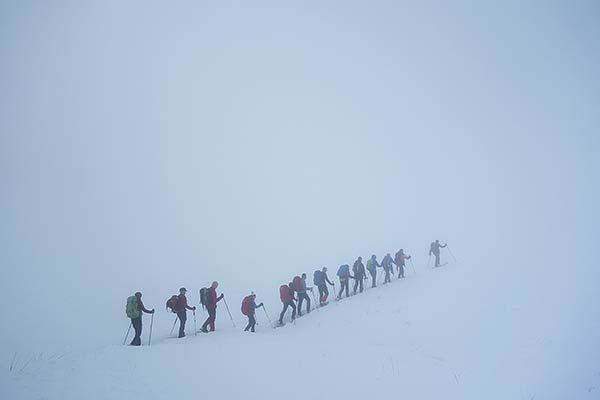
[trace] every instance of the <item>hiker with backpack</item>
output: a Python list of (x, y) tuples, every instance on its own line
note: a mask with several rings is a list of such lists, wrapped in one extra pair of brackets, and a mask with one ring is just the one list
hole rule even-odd
[(293, 282), (289, 282), (289, 285), (280, 285), (280, 299), (283, 304), (283, 309), (280, 315), (279, 321), (279, 325), (283, 325), (283, 318), (289, 306), (292, 308), (292, 315), (291, 320), (293, 321), (296, 317), (296, 306), (294, 303), (295, 299), (294, 294)]
[(435, 267), (439, 267), (440, 265), (440, 248), (444, 248), (448, 245), (447, 244), (441, 245), (438, 239), (434, 241), (436, 242), (432, 242), (430, 246), (429, 256), (434, 255), (435, 257)]
[(353, 267), (354, 279), (355, 281), (353, 290), (353, 294), (356, 294), (358, 287), (361, 294), (363, 291), (363, 280), (366, 279), (366, 273), (364, 265), (362, 262), (362, 257), (358, 257), (356, 261), (354, 262)]
[(223, 293), (217, 297), (216, 289), (219, 285), (217, 281), (213, 281), (211, 286), (206, 293), (205, 299), (203, 304), (207, 311), (209, 315), (208, 317), (202, 326), (202, 332), (207, 333), (209, 331), (206, 327), (210, 327), (210, 333), (211, 332), (215, 332), (215, 327), (216, 313), (217, 303), (225, 297)]
[(154, 314), (155, 310), (147, 310), (144, 305), (141, 299), (142, 297), (142, 292), (137, 292), (132, 296), (127, 297), (126, 312), (127, 317), (131, 319), (131, 324), (133, 327), (135, 332), (135, 336), (130, 344), (132, 346), (141, 346), (142, 322), (142, 313)]
[(382, 266), (377, 262), (376, 255), (372, 255), (370, 259), (367, 262), (367, 269), (369, 272), (371, 276), (372, 280), (372, 288), (376, 288), (377, 278), (377, 268)]
[(398, 269), (398, 278), (404, 278), (404, 273), (405, 261), (411, 258), (411, 256), (408, 256), (404, 254), (404, 250), (400, 249), (395, 255), (395, 263)]
[(255, 332), (256, 319), (255, 318), (255, 310), (260, 307), (264, 307), (262, 302), (258, 305), (256, 305), (255, 300), (256, 295), (252, 292), (250, 295), (245, 297), (242, 302), (241, 309), (242, 314), (248, 317), (248, 323), (244, 330), (244, 331), (248, 331)]
[(334, 284), (328, 279), (327, 272), (327, 268), (323, 266), (322, 270), (317, 270), (314, 272), (313, 283), (317, 286), (319, 293), (319, 302), (321, 307), (327, 304), (327, 300), (329, 293), (328, 289), (327, 284), (334, 286)]
[(337, 275), (340, 281), (340, 290), (336, 300), (340, 300), (343, 293), (345, 289), (346, 297), (349, 297), (349, 280), (350, 278), (354, 279), (354, 277), (350, 275), (350, 269), (349, 265), (345, 264), (338, 267)]
[(312, 291), (312, 287), (308, 288), (306, 285), (306, 273), (302, 273), (301, 277), (298, 276), (294, 277), (293, 281), (294, 289), (298, 295), (298, 299), (297, 314), (299, 317), (303, 315), (301, 311), (302, 307), (303, 301), (306, 300), (307, 308), (307, 313), (310, 313), (311, 309), (311, 304), (309, 296), (307, 295), (307, 291), (310, 290)]
[(383, 267), (385, 274), (385, 276), (383, 284), (385, 284), (391, 282), (390, 277), (390, 273), (392, 274), (394, 273), (393, 268), (394, 261), (393, 260), (390, 254), (391, 253), (387, 253), (383, 260), (382, 259), (381, 266)]
[(177, 316), (180, 322), (178, 339), (185, 337), (185, 327), (187, 319), (187, 310), (195, 311), (197, 307), (189, 307), (185, 293), (188, 291), (183, 287), (179, 289), (180, 294), (172, 296), (167, 302), (167, 308), (171, 309), (172, 312), (177, 314)]

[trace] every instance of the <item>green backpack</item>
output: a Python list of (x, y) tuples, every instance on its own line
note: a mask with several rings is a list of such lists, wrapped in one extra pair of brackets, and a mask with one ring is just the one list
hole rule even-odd
[(137, 299), (135, 296), (131, 296), (127, 298), (126, 310), (126, 314), (128, 318), (137, 318), (139, 317), (141, 313), (138, 309), (138, 304)]

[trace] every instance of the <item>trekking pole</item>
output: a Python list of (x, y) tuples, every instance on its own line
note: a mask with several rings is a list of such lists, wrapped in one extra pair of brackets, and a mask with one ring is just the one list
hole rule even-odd
[(151, 339), (152, 335), (153, 323), (154, 313), (152, 313), (151, 318), (151, 322), (149, 334), (148, 345), (149, 347), (151, 344)]
[(263, 306), (262, 307), (265, 314), (268, 320), (270, 325), (272, 325), (272, 323), (271, 319), (270, 319), (265, 307), (263, 303)]
[(195, 309), (193, 310), (194, 324), (194, 328), (195, 336), (197, 336), (197, 331), (196, 316)]
[(223, 300), (225, 304), (226, 308), (231, 320), (233, 327), (235, 328), (236, 326), (233, 319), (231, 314), (227, 303), (224, 297), (223, 296)]
[(414, 275), (416, 278), (416, 270), (414, 266), (414, 264), (412, 260), (412, 256), (410, 260), (411, 264), (411, 265), (413, 269)]
[(456, 263), (457, 261), (455, 257), (449, 247), (450, 246), (446, 246), (446, 247), (453, 258)]
[(170, 334), (170, 336), (172, 336), (174, 329), (178, 318), (176, 315), (176, 317), (173, 324)]
[(126, 344), (127, 338), (129, 334), (130, 330), (132, 326), (132, 322), (131, 321), (127, 331), (126, 335), (124, 339), (123, 344), (124, 345)]
[(431, 261), (431, 254), (430, 252), (427, 266), (427, 268), (429, 268)]

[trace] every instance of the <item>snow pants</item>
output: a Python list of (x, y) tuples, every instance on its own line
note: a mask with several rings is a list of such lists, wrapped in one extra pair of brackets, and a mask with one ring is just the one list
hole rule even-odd
[(391, 282), (390, 277), (390, 270), (392, 270), (388, 267), (389, 268), (384, 268), (385, 275), (383, 284), (384, 283), (388, 283)]
[(372, 288), (376, 287), (376, 286), (377, 278), (376, 280), (377, 274), (377, 270), (375, 269), (369, 271), (370, 274), (372, 279)]
[(364, 277), (360, 277), (362, 278), (355, 278), (355, 281), (353, 290), (353, 294), (356, 294), (357, 290), (358, 287), (361, 294), (363, 291), (363, 283)]
[(320, 304), (326, 303), (329, 293), (326, 283), (322, 285), (318, 285), (319, 295), (319, 300)]
[(209, 327), (211, 332), (215, 331), (216, 310), (216, 308), (210, 309), (212, 308), (207, 308), (207, 313), (208, 311), (209, 316), (203, 324), (202, 326), (202, 330), (206, 330), (208, 326)]
[(177, 315), (180, 321), (179, 332), (179, 333), (178, 337), (181, 338), (185, 336), (185, 327), (187, 318), (187, 314), (185, 310), (183, 311), (177, 312)]
[(398, 267), (398, 278), (404, 278), (404, 270), (405, 264), (399, 264)]
[(251, 330), (251, 332), (255, 332), (256, 319), (254, 314), (250, 314), (249, 316), (248, 314), (248, 323), (244, 330), (245, 331)]
[(283, 323), (283, 318), (289, 306), (290, 307), (292, 308), (292, 320), (294, 320), (296, 316), (296, 306), (293, 301), (287, 302), (289, 303), (284, 303), (282, 313), (281, 311), (279, 320), (280, 324)]
[(310, 312), (310, 299), (306, 292), (302, 292), (304, 293), (298, 293), (298, 306), (297, 310), (299, 316), (303, 315), (302, 314), (301, 309), (302, 311), (302, 304), (304, 300), (306, 300), (307, 306), (307, 312)]
[(338, 295), (338, 299), (340, 299), (345, 289), (346, 297), (350, 296), (349, 295), (349, 278), (340, 278), (340, 285), (341, 287)]
[(141, 314), (139, 317), (135, 318), (131, 318), (131, 322), (135, 332), (135, 335), (130, 345), (135, 346), (139, 346), (141, 345), (142, 323), (142, 319)]

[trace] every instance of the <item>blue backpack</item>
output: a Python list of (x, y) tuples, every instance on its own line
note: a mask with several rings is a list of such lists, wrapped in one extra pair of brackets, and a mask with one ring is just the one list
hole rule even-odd
[(350, 274), (349, 269), (349, 265), (345, 264), (340, 266), (337, 272), (337, 276), (340, 278), (348, 278)]

